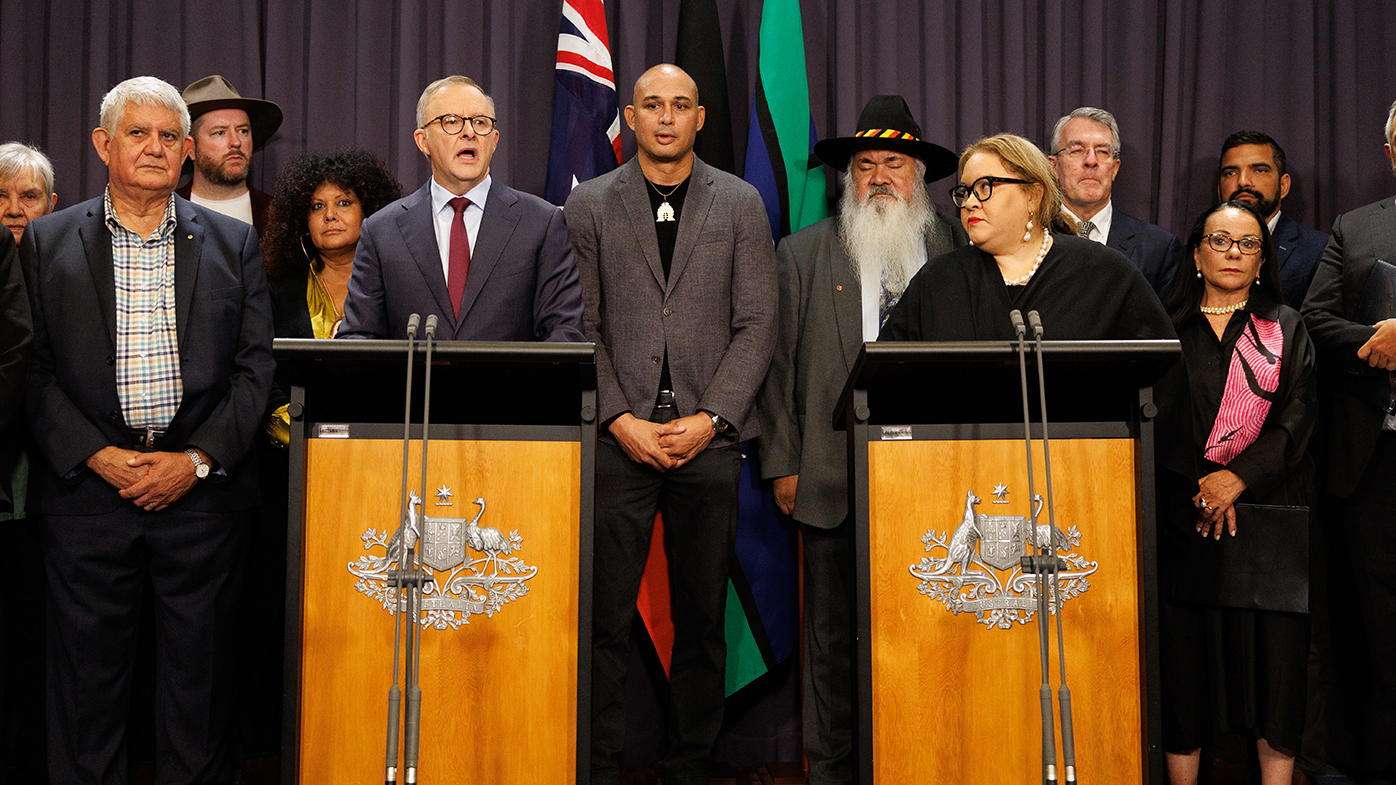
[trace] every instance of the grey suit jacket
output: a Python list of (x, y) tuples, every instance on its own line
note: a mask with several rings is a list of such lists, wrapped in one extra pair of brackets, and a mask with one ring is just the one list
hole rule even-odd
[(1362, 400), (1349, 386), (1349, 380), (1378, 372), (1357, 358), (1357, 351), (1375, 334), (1375, 327), (1353, 321), (1362, 298), (1363, 289), (1377, 259), (1396, 264), (1396, 202), (1389, 198), (1338, 216), (1301, 311), (1318, 354), (1321, 378), (1330, 394), (1328, 402), (1328, 489), (1339, 497), (1348, 498), (1362, 478), (1377, 441), (1383, 413)]
[(384, 207), (363, 222), (339, 338), (404, 338), (410, 314), (437, 315), (439, 340), (480, 341), (585, 341), (581, 329), (582, 298), (576, 268), (562, 212), (537, 197), (511, 189), (494, 178), (471, 257), (459, 319), (450, 300), (432, 219), (430, 181), (417, 191)]
[[(117, 392), (115, 360), (117, 337), (116, 294), (111, 235), (104, 221), (103, 199), (99, 197), (30, 222), (19, 248), (34, 323), (34, 351), (25, 406), (37, 450), (44, 460), (31, 462), (30, 509), (39, 514), (79, 515), (108, 513), (123, 503), (116, 490), (83, 465), (87, 457), (109, 445), (134, 449)], [(227, 476), (198, 483), (172, 507), (204, 511), (244, 510), (258, 503), (257, 474), (251, 447), (262, 423), (274, 372), (270, 302), (257, 235), (252, 226), (176, 198), (175, 265), (176, 323), (183, 397), (166, 433), (171, 451), (197, 446), (209, 454)]]
[(777, 296), (773, 244), (764, 207), (754, 187), (696, 159), (681, 213), (670, 273), (665, 280), (646, 182), (636, 160), (576, 187), (568, 198), (565, 211), (582, 283), (586, 337), (597, 345), (598, 421), (603, 424), (628, 411), (642, 420), (652, 415), (666, 349), (679, 416), (690, 416), (700, 409), (719, 415), (733, 425), (736, 432), (723, 440), (756, 436), (759, 428), (750, 409), (765, 375), (773, 347)]
[[(767, 377), (757, 400), (762, 436), (759, 444), (762, 475), (767, 479), (799, 474), (793, 517), (801, 523), (820, 528), (836, 528), (849, 514), (848, 471), (848, 434), (832, 427), (834, 408), (864, 342), (860, 280), (854, 273), (838, 233), (838, 218), (827, 218), (783, 239), (778, 248), (779, 301), (776, 346)], [(937, 226), (927, 238), (927, 260), (964, 245), (968, 241), (959, 223), (938, 214)]]
[(1110, 232), (1106, 245), (1119, 251), (1136, 264), (1161, 300), (1167, 300), (1179, 260), (1184, 256), (1183, 246), (1171, 232), (1127, 215), (1116, 206), (1113, 213)]

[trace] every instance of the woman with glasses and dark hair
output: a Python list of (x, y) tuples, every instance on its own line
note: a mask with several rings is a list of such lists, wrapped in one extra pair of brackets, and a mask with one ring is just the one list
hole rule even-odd
[[(1266, 551), (1306, 547), (1307, 532), (1278, 543), (1262, 512), (1249, 507), (1238, 523), (1238, 503), (1308, 507), (1313, 497), (1313, 464), (1305, 452), (1316, 417), (1314, 350), (1299, 313), (1284, 304), (1271, 236), (1264, 221), (1245, 203), (1227, 202), (1207, 210), (1191, 229), (1187, 248), (1194, 270), (1178, 269), (1168, 305), (1182, 348), (1183, 362), (1156, 386), (1158, 454), (1157, 493), (1161, 580), (1160, 609), (1164, 745), (1171, 783), (1196, 783), (1202, 747), (1233, 731), (1255, 739), (1264, 783), (1289, 783), (1304, 724), (1309, 631), (1307, 614), (1270, 609), (1270, 602), (1242, 601), (1202, 587), (1232, 585), (1241, 571), (1223, 559), (1223, 538), (1248, 537)], [(1303, 576), (1295, 576), (1288, 587), (1271, 585), (1245, 590), (1251, 597), (1294, 589), (1304, 598)], [(1302, 527), (1307, 508), (1295, 512)]]
[(937, 341), (1013, 339), (1014, 331), (1009, 315), (1011, 310), (1039, 311), (1047, 338), (1059, 339), (1173, 338), (1167, 316), (1146, 280), (1125, 256), (1100, 244), (1076, 237), (1073, 222), (1062, 213), (1060, 192), (1047, 158), (1028, 139), (1001, 133), (975, 142), (960, 156), (958, 184), (949, 192), (972, 244), (929, 261), (913, 279), (879, 335), (880, 340)]

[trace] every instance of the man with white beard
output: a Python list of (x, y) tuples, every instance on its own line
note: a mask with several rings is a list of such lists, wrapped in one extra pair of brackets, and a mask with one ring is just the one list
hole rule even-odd
[(815, 153), (825, 164), (845, 172), (840, 215), (810, 226), (782, 240), (777, 250), (779, 301), (776, 349), (757, 403), (762, 435), (759, 442), (762, 477), (773, 480), (777, 505), (801, 525), (805, 571), (804, 600), (803, 734), (811, 785), (852, 782), (853, 684), (851, 679), (854, 581), (846, 434), (832, 429), (832, 412), (864, 341), (873, 341), (909, 281), (926, 261), (968, 242), (962, 227), (931, 206), (925, 185), (957, 172), (957, 157), (947, 149), (921, 140), (921, 131), (902, 96), (875, 96), (862, 111), (855, 136), (827, 139), (815, 144)]

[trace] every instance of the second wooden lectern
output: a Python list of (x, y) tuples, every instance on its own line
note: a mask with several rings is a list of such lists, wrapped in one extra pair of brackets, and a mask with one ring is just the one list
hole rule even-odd
[[(1066, 563), (1059, 585), (1069, 687), (1073, 696), (1077, 775), (1083, 782), (1161, 782), (1152, 436), (1152, 384), (1178, 357), (1177, 341), (1048, 342), (1044, 348), (1056, 528), (1042, 506), (1036, 533), (1029, 529), (1030, 504), (1018, 352), (1012, 344), (866, 344), (834, 417), (850, 431), (858, 598), (858, 762), (860, 783), (1041, 781), (1040, 661), (1035, 577), (1018, 563), (1037, 534)], [(1035, 355), (1028, 349), (1035, 493), (1047, 499)], [(1059, 687), (1054, 618), (1051, 689)]]

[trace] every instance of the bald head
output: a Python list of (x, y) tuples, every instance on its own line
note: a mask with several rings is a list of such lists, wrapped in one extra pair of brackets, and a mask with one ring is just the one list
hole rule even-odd
[(665, 92), (672, 92), (676, 89), (691, 100), (694, 106), (700, 105), (696, 82), (684, 70), (673, 64), (660, 64), (650, 68), (639, 77), (634, 85), (633, 102), (639, 106), (645, 97), (658, 97), (655, 91), (661, 89)]
[(692, 166), (693, 150), (697, 131), (703, 127), (705, 112), (698, 102), (697, 88), (693, 79), (681, 69), (671, 64), (660, 64), (646, 71), (636, 82), (632, 105), (625, 107), (625, 120), (635, 134), (641, 167), (647, 178), (662, 185), (676, 184), (686, 178)]

